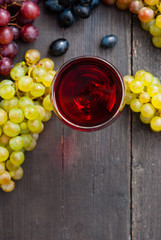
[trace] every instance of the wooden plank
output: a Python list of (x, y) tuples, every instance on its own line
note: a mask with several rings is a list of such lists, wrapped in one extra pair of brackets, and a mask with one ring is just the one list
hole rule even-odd
[[(144, 240), (142, 239), (150, 240), (154, 239), (156, 240), (161, 239), (161, 204), (160, 206), (161, 198), (161, 161), (160, 157), (161, 153), (160, 143), (161, 141), (161, 134), (152, 132), (149, 127), (141, 123), (137, 114), (133, 114), (132, 129), (132, 155), (133, 159), (132, 176), (132, 203), (133, 207), (132, 216), (133, 221), (132, 225), (133, 231), (133, 240)], [(159, 77), (161, 76), (160, 59), (160, 49), (155, 48), (151, 43), (151, 36), (147, 33), (141, 29), (139, 21), (134, 16), (133, 21), (133, 43), (134, 47), (133, 52), (134, 52), (133, 59), (133, 68), (134, 72), (140, 69), (144, 69)]]
[[(130, 147), (130, 118), (128, 110), (126, 108), (121, 116), (114, 124), (107, 128), (97, 132), (89, 133), (79, 132), (64, 126), (64, 149), (63, 196), (64, 209), (63, 214), (63, 226), (62, 239), (65, 240), (69, 239), (74, 240), (86, 240), (90, 239), (95, 240), (118, 240), (122, 239), (126, 240), (130, 238)], [(92, 13), (90, 19), (79, 21), (69, 29), (65, 30), (64, 34), (70, 44), (69, 50), (65, 56), (65, 61), (74, 57), (81, 55), (97, 55), (109, 60), (124, 74), (130, 73), (131, 34), (130, 27), (130, 14), (127, 12), (123, 13), (119, 11), (114, 7), (109, 7), (102, 5)], [(105, 35), (111, 33), (116, 34), (119, 40), (118, 44), (114, 49), (104, 50), (99, 47), (101, 38)]]
[[(62, 214), (62, 160), (62, 144), (61, 142), (62, 124), (54, 114), (52, 119), (45, 124), (45, 129), (40, 136), (35, 150), (26, 154), (26, 159), (24, 165), (24, 175), (23, 179), (16, 183), (16, 189), (11, 193), (5, 193), (0, 190), (0, 240), (28, 240), (61, 239), (60, 234)], [(36, 26), (38, 26), (40, 34), (39, 38), (36, 42), (31, 44), (23, 43), (19, 44), (20, 48), (19, 53), (15, 61), (15, 62), (23, 60), (25, 51), (31, 48), (35, 48), (40, 51), (42, 57), (48, 57), (48, 46), (54, 39), (62, 36), (62, 30), (58, 27), (56, 19), (44, 12), (42, 5), (41, 6), (41, 15), (35, 23)], [(63, 58), (55, 59), (54, 60), (57, 69), (63, 62)]]

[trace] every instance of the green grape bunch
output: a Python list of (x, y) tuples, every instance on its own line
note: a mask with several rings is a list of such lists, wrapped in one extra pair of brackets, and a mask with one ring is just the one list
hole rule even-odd
[(44, 122), (48, 121), (51, 117), (53, 109), (52, 103), (50, 99), (50, 88), (56, 73), (54, 69), (54, 63), (51, 59), (47, 58), (40, 59), (40, 53), (34, 49), (26, 51), (25, 57), (25, 61), (16, 64), (13, 68), (10, 73), (12, 80), (7, 79), (0, 81), (0, 95), (1, 99), (0, 104), (0, 186), (3, 191), (10, 192), (15, 189), (15, 184), (14, 180), (20, 180), (23, 176), (23, 169), (21, 166), (25, 159), (25, 151), (32, 151), (36, 146), (39, 135), (44, 130)]
[(124, 76), (124, 81), (126, 90), (125, 99), (125, 103), (130, 106), (131, 110), (134, 112), (140, 113), (140, 120), (145, 124), (150, 124), (151, 129), (156, 132), (160, 132), (161, 130), (161, 84), (160, 80), (156, 77), (155, 77), (150, 73), (143, 70), (138, 70), (135, 74), (134, 76), (128, 75)]

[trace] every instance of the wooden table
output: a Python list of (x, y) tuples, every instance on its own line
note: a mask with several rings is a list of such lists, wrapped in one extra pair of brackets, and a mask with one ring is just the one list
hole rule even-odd
[[(137, 114), (132, 114), (127, 106), (119, 118), (110, 127), (91, 133), (78, 132), (67, 127), (54, 115), (50, 121), (45, 125), (45, 129), (40, 136), (36, 149), (32, 152), (26, 153), (26, 159), (24, 165), (24, 176), (22, 180), (16, 183), (16, 187), (14, 191), (8, 194), (0, 191), (0, 240), (161, 240), (161, 134), (152, 132), (149, 127), (141, 123)], [(87, 20), (79, 20), (70, 28), (63, 31), (58, 25), (55, 17), (50, 15), (41, 7), (41, 14), (35, 24), (39, 28), (40, 34), (39, 38), (34, 44), (19, 44), (20, 50), (15, 62), (22, 60), (26, 50), (32, 48), (40, 50), (42, 57), (48, 57), (48, 45), (54, 40), (63, 36), (68, 39), (70, 46), (69, 50), (63, 57), (53, 58), (56, 70), (67, 60), (80, 55), (96, 55), (107, 59), (119, 69), (122, 75), (134, 73), (137, 69), (144, 69), (151, 72), (157, 76), (161, 76), (161, 50), (153, 47), (149, 34), (142, 30), (136, 16), (132, 16), (129, 12), (118, 11), (115, 6), (109, 7), (102, 4)], [(105, 50), (100, 48), (100, 40), (104, 35), (112, 33), (118, 36), (118, 43), (113, 49)]]

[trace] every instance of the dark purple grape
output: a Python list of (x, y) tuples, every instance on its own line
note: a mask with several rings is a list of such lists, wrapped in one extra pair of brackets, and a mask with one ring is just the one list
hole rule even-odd
[(59, 18), (59, 23), (61, 27), (69, 27), (75, 22), (75, 18), (73, 14), (69, 8), (67, 8), (62, 12), (60, 13)]
[(10, 14), (7, 10), (0, 8), (0, 26), (4, 26), (8, 24), (7, 23), (10, 21)]
[(72, 11), (73, 9), (73, 12), (75, 15), (80, 17), (81, 18), (88, 18), (90, 15), (90, 7), (89, 6), (85, 6), (78, 4), (76, 5), (74, 5)]
[(0, 30), (0, 44), (9, 44), (13, 39), (13, 33), (11, 29), (10, 28), (6, 26), (7, 27), (1, 27)]
[(0, 53), (2, 56), (3, 57), (7, 57), (12, 59), (13, 58), (17, 55), (18, 51), (18, 46), (13, 40), (12, 42), (6, 45), (4, 45), (0, 44)]
[(23, 26), (27, 24), (29, 24), (33, 23), (33, 20), (25, 18), (22, 14), (19, 14), (17, 17), (17, 21), (18, 25)]
[(52, 42), (49, 48), (50, 52), (53, 56), (60, 56), (64, 54), (68, 49), (69, 48), (69, 44), (67, 40), (63, 38), (60, 38)]
[(101, 1), (99, 0), (92, 0), (90, 4), (90, 8), (92, 9), (96, 7), (98, 7), (98, 5), (99, 5)]
[(9, 74), (10, 72), (13, 67), (13, 63), (11, 59), (6, 57), (5, 57), (1, 60), (0, 61), (0, 74), (4, 76), (10, 75)]
[(25, 1), (27, 2), (23, 2), (22, 5), (21, 10), (20, 8), (21, 13), (25, 18), (29, 19), (34, 20), (39, 16), (40, 12), (40, 10), (37, 4), (31, 1)]
[(20, 28), (19, 28), (15, 26), (10, 26), (11, 29), (13, 33), (13, 40), (18, 40), (20, 37), (20, 32), (21, 32)]
[(37, 40), (39, 34), (38, 29), (34, 26), (30, 24), (28, 24), (24, 26), (21, 31), (21, 38), (26, 42), (32, 42), (36, 40)]
[(88, 5), (93, 1), (91, 0), (78, 0), (78, 4), (79, 3), (82, 5)]
[(64, 10), (65, 7), (64, 6), (59, 4), (58, 1), (59, 0), (47, 0), (45, 3), (45, 7), (49, 10), (53, 12), (62, 12), (60, 11)]
[(101, 47), (106, 48), (110, 48), (115, 46), (118, 40), (116, 36), (111, 34), (109, 35), (107, 35), (102, 38), (101, 43)]
[(71, 6), (77, 1), (73, 0), (58, 0), (58, 2), (60, 5), (67, 6)]

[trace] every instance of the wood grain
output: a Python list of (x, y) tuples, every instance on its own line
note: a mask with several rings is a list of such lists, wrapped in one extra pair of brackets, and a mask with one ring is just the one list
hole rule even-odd
[[(160, 133), (155, 133), (151, 131), (149, 127), (141, 123), (138, 115), (134, 114), (132, 120), (132, 157), (133, 161), (132, 174), (132, 202), (133, 208), (132, 215), (133, 221), (132, 225), (133, 231), (133, 240), (157, 240), (161, 239), (161, 204), (160, 206), (161, 198), (161, 157), (160, 159), (161, 151), (160, 145), (161, 141), (161, 137)], [(140, 28), (140, 23), (134, 16), (133, 21), (133, 43), (134, 47), (133, 52), (133, 68), (134, 72), (139, 69), (144, 69), (159, 77), (161, 76), (160, 59), (160, 50), (152, 46), (151, 40), (151, 36)]]

